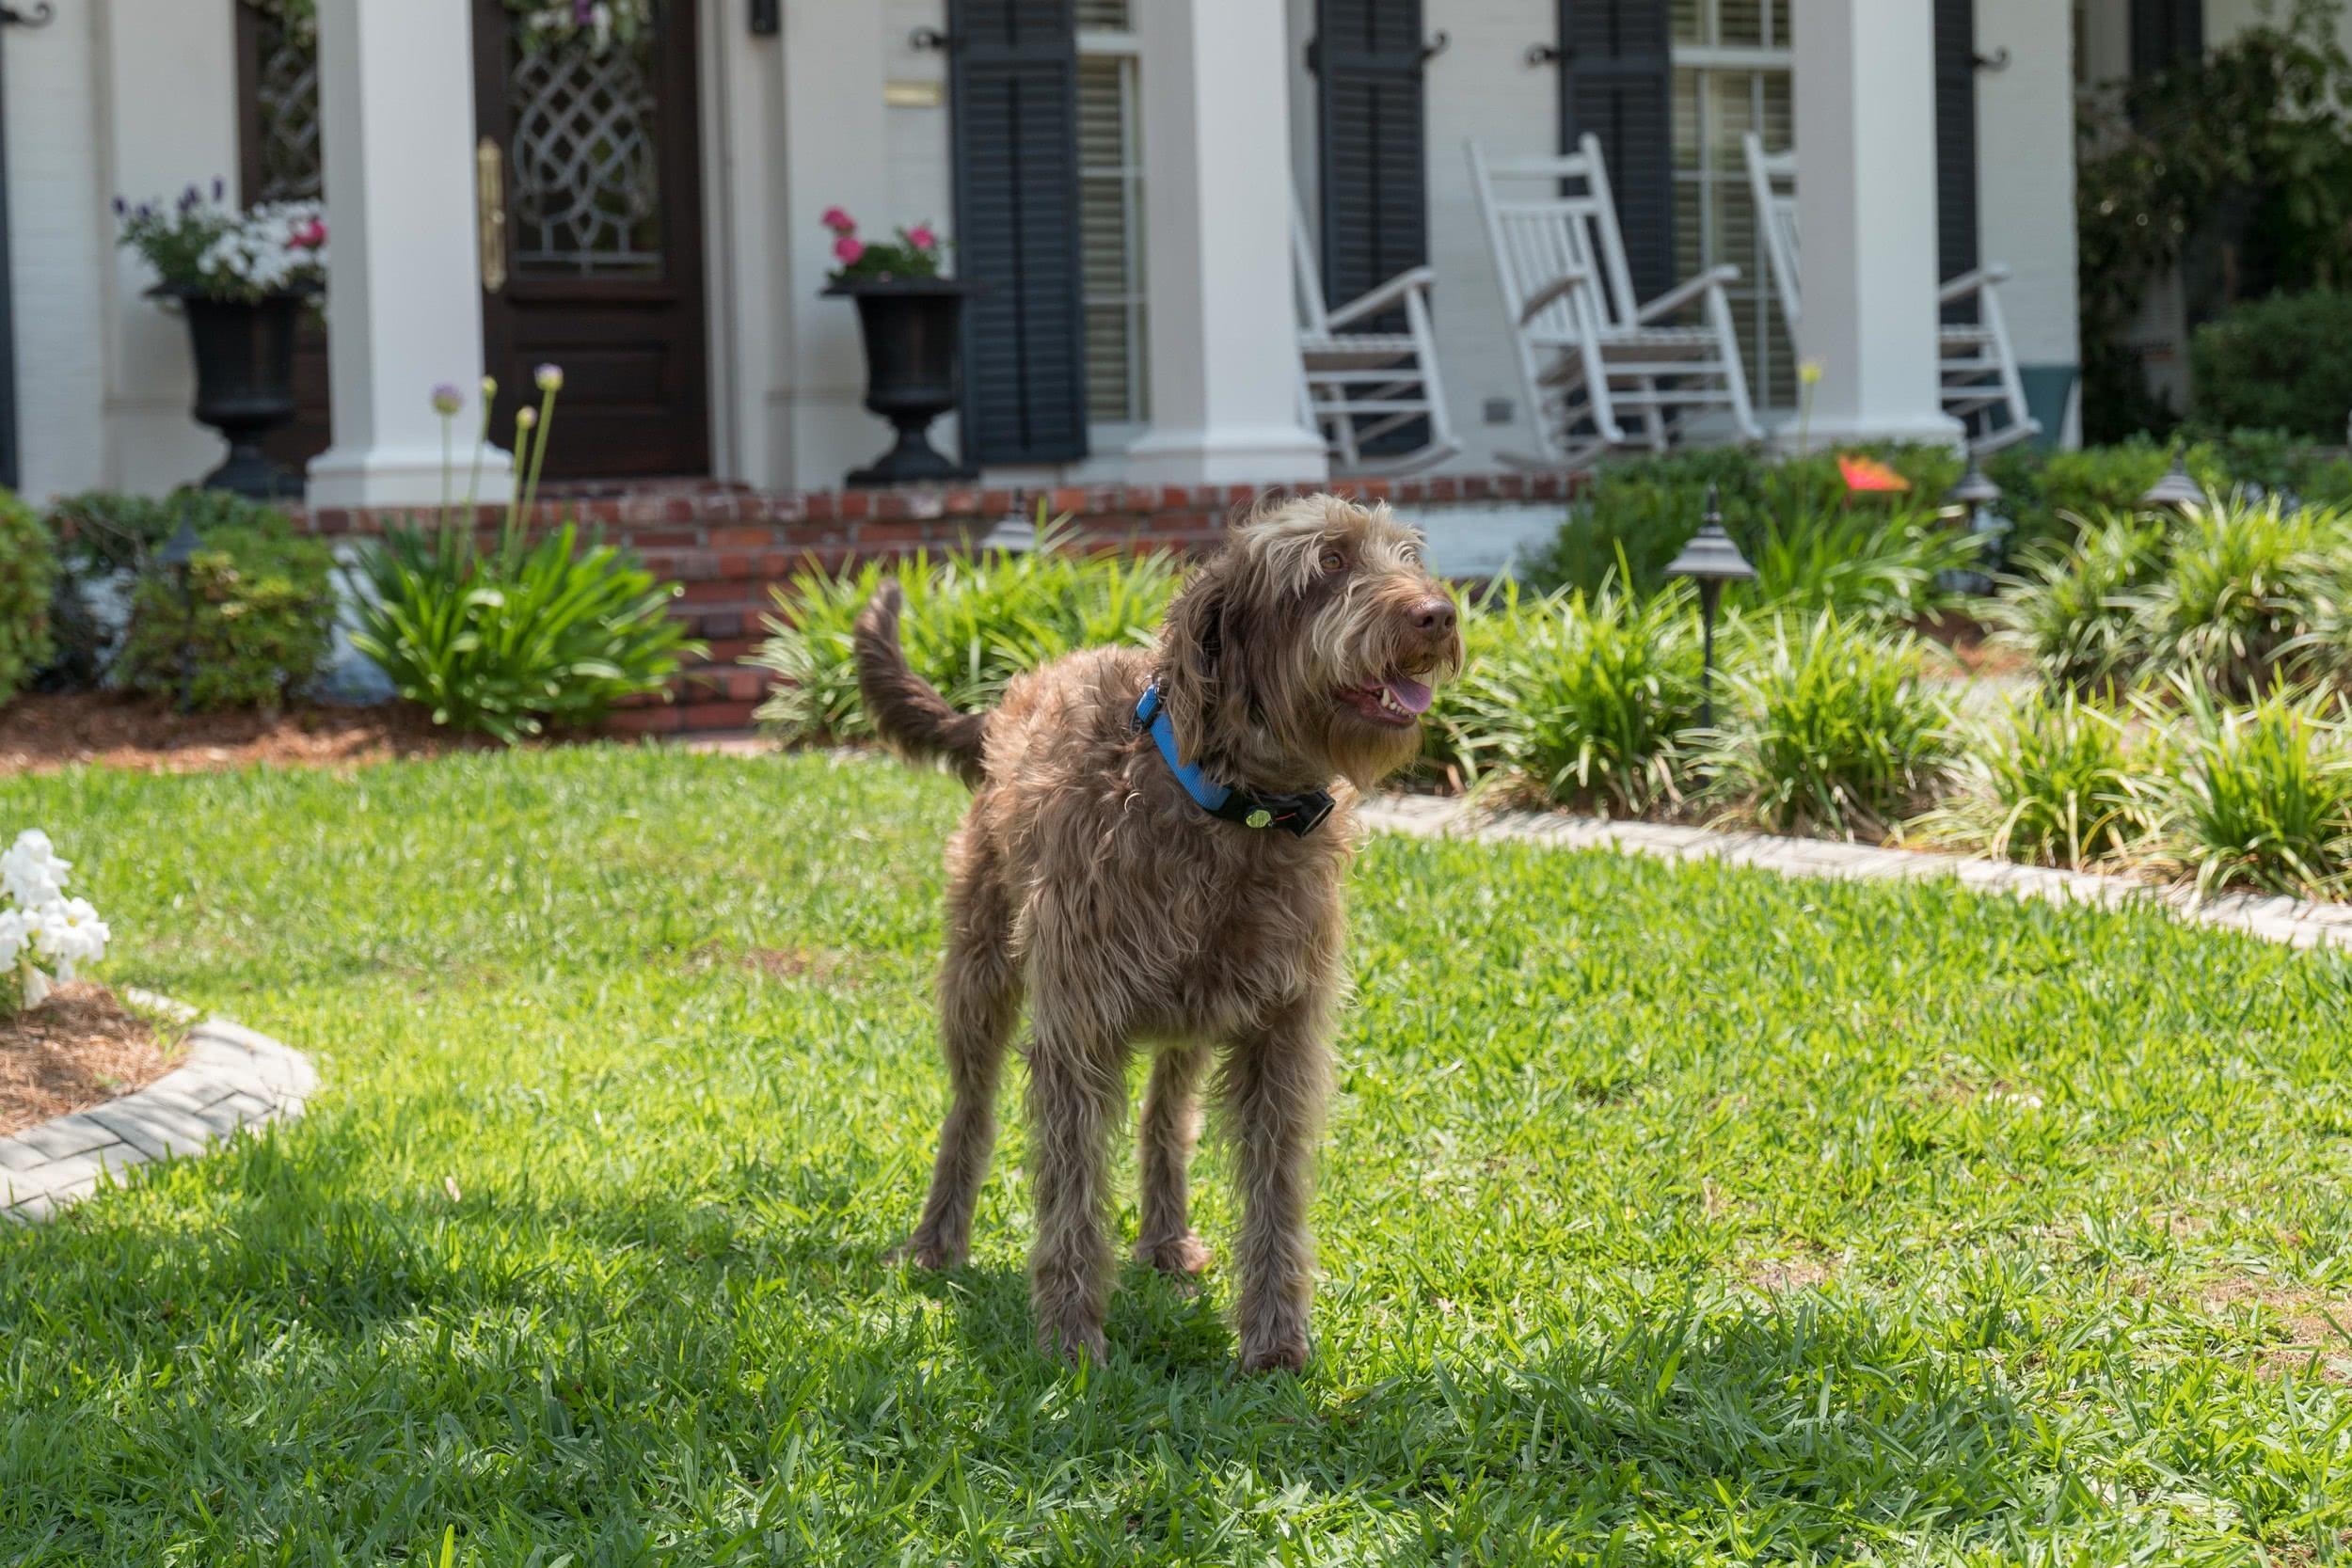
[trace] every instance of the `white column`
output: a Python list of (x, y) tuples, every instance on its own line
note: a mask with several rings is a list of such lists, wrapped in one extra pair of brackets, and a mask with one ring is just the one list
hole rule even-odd
[(1299, 422), (1299, 374), (1290, 258), (1290, 42), (1284, 7), (1261, 0), (1151, 0), (1136, 8), (1140, 34), (1151, 431), (1129, 451), (1126, 471), (1137, 480), (1205, 483), (1317, 481), (1328, 473), (1324, 444)]
[[(103, 33), (98, 147), (103, 150), (105, 183), (98, 196), (170, 202), (191, 184), (208, 192), (216, 178), (233, 194), (238, 169), (234, 0), (116, 0), (99, 11)], [(193, 418), (194, 374), (187, 328), (178, 313), (143, 295), (155, 277), (135, 253), (118, 249), (102, 274), (111, 285), (103, 338), (106, 355), (105, 481), (110, 486), (153, 493), (197, 480), (220, 461), (225, 445)], [(7, 49), (11, 56), (46, 48), (48, 29), (13, 33)], [(28, 118), (21, 108), (9, 116), (12, 133)], [(60, 7), (57, 25), (66, 25), (68, 8)]]
[[(313, 506), (430, 505), (444, 495), (442, 425), (429, 404), (436, 384), (453, 383), (467, 390), (466, 428), (478, 419), (478, 383), (485, 369), (475, 192), (471, 0), (317, 0), (320, 84), (330, 269), (327, 313), (333, 445), (310, 465), (309, 498)], [(493, 450), (484, 463), (483, 499), (503, 499), (513, 483), (506, 454)], [(461, 470), (470, 460), (469, 449), (454, 458)]]
[(865, 367), (856, 309), (850, 300), (823, 295), (836, 238), (819, 221), (826, 209), (839, 205), (859, 223), (861, 235), (887, 239), (901, 220), (891, 198), (892, 146), (883, 94), (888, 29), (907, 30), (901, 8), (851, 0), (796, 0), (784, 6), (781, 58), (783, 228), (768, 263), (784, 276), (785, 348), (781, 392), (786, 422), (779, 482), (801, 488), (830, 488), (889, 444), (889, 426), (864, 408)]
[(1921, 0), (1795, 0), (1793, 25), (1799, 220), (1804, 272), (1800, 354), (1821, 367), (1806, 431), (1812, 443), (1884, 439), (1958, 443), (1962, 426), (1941, 412), (1937, 376), (1938, 246), (1931, 8)]

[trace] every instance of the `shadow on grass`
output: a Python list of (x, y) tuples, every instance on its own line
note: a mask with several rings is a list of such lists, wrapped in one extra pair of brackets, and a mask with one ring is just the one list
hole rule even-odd
[[(186, 1440), (196, 1418), (140, 1381), (235, 1324), (226, 1364), (200, 1374), (246, 1406), (267, 1445), (217, 1455), (278, 1528), (425, 1530), (495, 1507), (600, 1533), (656, 1503), (683, 1462), (734, 1469), (747, 1487), (765, 1483), (777, 1431), (857, 1458), (880, 1497), (923, 1497), (922, 1472), (956, 1445), (1016, 1478), (1076, 1475), (1154, 1494), (1154, 1506), (1215, 1511), (1191, 1476), (1202, 1465), (1254, 1496), (1295, 1494), (1457, 1543), (1466, 1529), (1511, 1545), (1604, 1535), (1636, 1515), (1689, 1516), (1693, 1537), (1800, 1551), (1845, 1550), (1889, 1529), (1961, 1538), (2091, 1507), (2018, 1411), (1989, 1352), (2010, 1334), (2001, 1316), (1816, 1297), (1697, 1303), (1677, 1285), (1549, 1316), (1549, 1328), (1512, 1341), (1454, 1337), (1422, 1301), (1418, 1329), (1390, 1340), (1327, 1338), (1308, 1377), (1245, 1378), (1234, 1370), (1223, 1268), (1196, 1294), (1139, 1265), (1123, 1266), (1108, 1326), (1111, 1364), (1075, 1374), (1035, 1351), (1025, 1275), (1011, 1266), (900, 1272), (862, 1237), (866, 1193), (851, 1172), (746, 1165), (716, 1192), (660, 1197), (367, 1190), (351, 1139), (252, 1142), (221, 1157), (213, 1208), (181, 1229), (152, 1204), (100, 1201), (49, 1237), (20, 1245), (0, 1287), (0, 1343), (21, 1343), (64, 1317), (85, 1328), (62, 1352), (74, 1382), (119, 1411), (125, 1432), (78, 1462), (130, 1486), (138, 1454)], [(375, 1412), (393, 1462), (332, 1504), (297, 1497), (283, 1482), (349, 1438), (340, 1408)], [(517, 1455), (504, 1480), (477, 1476), (447, 1453), (457, 1432)], [(235, 1362), (298, 1331), (303, 1350), (283, 1373)], [(580, 1444), (593, 1449), (600, 1492), (578, 1495)]]

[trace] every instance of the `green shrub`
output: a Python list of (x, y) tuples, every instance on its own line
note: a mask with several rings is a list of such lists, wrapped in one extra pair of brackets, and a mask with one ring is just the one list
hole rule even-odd
[(1635, 815), (1681, 800), (1688, 779), (1688, 734), (1699, 716), (1701, 659), (1695, 614), (1687, 584), (1639, 600), (1613, 582), (1591, 594), (1576, 592), (1524, 607), (1512, 622), (1510, 637), (1494, 639), (1476, 654), (1457, 701), (1471, 733), (1549, 800)]
[(1987, 463), (1987, 474), (2003, 489), (2002, 511), (2015, 526), (2010, 541), (2012, 559), (2040, 548), (2063, 548), (2073, 544), (2082, 529), (2093, 520), (2140, 510), (2140, 498), (2169, 471), (2176, 456), (2182, 457), (2191, 476), (2210, 491), (2226, 492), (2234, 482), (2213, 445), (2159, 443), (2143, 436), (2109, 446), (2045, 451), (2029, 446), (2011, 447)]
[(2347, 415), (2352, 413), (2352, 357), (2344, 350), (2352, 341), (2352, 294), (2319, 291), (2277, 295), (2239, 305), (2196, 329), (2190, 352), (2195, 411), (2201, 421), (2212, 425), (2276, 430), (2333, 443), (2344, 439)]
[(2162, 568), (2165, 531), (2161, 518), (2116, 511), (2092, 522), (2077, 546), (2044, 540), (2023, 554), (2016, 575), (2004, 579), (2005, 593), (1982, 608), (1999, 641), (2029, 655), (2047, 688), (2087, 691), (2126, 684), (2136, 678), (2150, 654), (2149, 640), (2139, 616), (2138, 596)]
[(1966, 724), (1962, 748), (1964, 788), (1954, 801), (1923, 818), (1919, 826), (1929, 837), (2000, 858), (2075, 869), (2125, 853), (2149, 838), (2157, 815), (2149, 782), (2137, 768), (2126, 727), (2120, 719), (2065, 690), (2055, 696), (2036, 695), (2011, 705), (1998, 716)]
[(2314, 623), (2336, 599), (2347, 531), (2343, 515), (2318, 508), (2286, 509), (2276, 496), (2257, 502), (2239, 499), (2190, 509), (2172, 533), (2168, 560), (2148, 591), (2143, 613), (2157, 667), (2177, 670), (2225, 697), (2242, 700), (2271, 684), (2289, 650), (2308, 648)]
[(324, 543), (292, 533), (281, 519), (263, 526), (230, 524), (201, 533), (201, 546), (188, 565), (188, 594), (184, 602), (176, 574), (150, 570), (134, 586), (124, 639), (113, 669), (131, 690), (177, 700), (183, 693), (183, 657), (188, 658), (185, 697), (197, 708), (278, 705), (312, 678), (331, 641), (335, 614), (331, 552)]
[(1949, 716), (1943, 703), (1921, 686), (1929, 652), (1907, 632), (1884, 631), (1823, 611), (1808, 620), (1780, 617), (1742, 631), (1740, 652), (1725, 672), (1727, 720), (1709, 746), (1705, 765), (1713, 776), (1708, 793), (1734, 813), (1773, 832), (1806, 831), (1844, 836), (1882, 837), (1942, 779), (1954, 751)]
[[(2175, 678), (2169, 694), (2187, 721), (2164, 818), (2169, 838), (2201, 895), (2225, 886), (2244, 884), (2283, 893), (2326, 894), (2342, 886), (2352, 864), (2352, 735), (2347, 735), (2342, 696), (2319, 691), (2297, 694), (2280, 689), (2249, 708), (2219, 705), (2194, 679)], [(2151, 718), (2164, 718), (2152, 698), (2148, 703)]]
[(1602, 467), (1556, 536), (1522, 560), (1518, 575), (1539, 592), (1569, 587), (1593, 592), (1613, 577), (1641, 593), (1652, 592), (1664, 581), (1665, 567), (1699, 527), (1710, 488), (1716, 493), (1726, 531), (1754, 562), (1776, 531), (1786, 541), (1844, 518), (1931, 510), (1960, 475), (1959, 458), (1944, 449), (1917, 445), (1868, 449), (1911, 481), (1913, 489), (1891, 510), (1888, 497), (1850, 498), (1833, 452), (1779, 460), (1743, 449), (1699, 450), (1626, 459)]
[(11, 493), (0, 489), (0, 703), (14, 697), (50, 660), (53, 650), (51, 607), (58, 574), (52, 534), (35, 510)]
[(184, 515), (202, 538), (224, 529), (286, 529), (291, 523), (283, 510), (226, 492), (189, 487), (159, 499), (101, 490), (60, 499), (50, 503), (50, 519), (63, 557), (72, 571), (136, 570), (176, 530)]
[(1980, 542), (1964, 529), (1922, 507), (1862, 504), (1801, 515), (1791, 525), (1771, 524), (1749, 557), (1758, 576), (1734, 597), (1757, 607), (1835, 611), (1843, 617), (1899, 623), (1919, 620), (1961, 602), (1952, 575), (1978, 567)]
[(1513, 703), (1506, 656), (1526, 637), (1529, 618), (1546, 610), (1546, 599), (1523, 595), (1516, 579), (1506, 577), (1492, 581), (1459, 603), (1465, 662), (1460, 677), (1434, 688), (1432, 704), (1423, 719), (1421, 772), (1459, 786), (1474, 784), (1491, 768), (1508, 766), (1502, 736), (1493, 725), (1494, 715)]
[(803, 570), (774, 594), (778, 613), (764, 620), (771, 634), (754, 660), (781, 678), (757, 717), (781, 737), (797, 742), (866, 738), (872, 734), (859, 703), (851, 641), (854, 619), (889, 570), (897, 576), (908, 596), (902, 626), (910, 665), (961, 709), (993, 707), (1011, 677), (1080, 648), (1151, 641), (1180, 579), (1181, 563), (1164, 552), (1085, 554), (1070, 548), (1067, 530), (1046, 526), (1030, 551), (959, 551), (935, 563), (926, 557), (891, 567), (872, 562), (855, 571)]
[(678, 585), (659, 581), (622, 550), (596, 542), (583, 548), (572, 523), (530, 544), (511, 518), (496, 547), (485, 553), (463, 526), (391, 530), (365, 560), (374, 601), (362, 607), (353, 644), (379, 663), (402, 696), (428, 706), (437, 724), (486, 733), (510, 745), (549, 728), (577, 729), (596, 724), (624, 697), (662, 691), (683, 658), (702, 653), (669, 612)]

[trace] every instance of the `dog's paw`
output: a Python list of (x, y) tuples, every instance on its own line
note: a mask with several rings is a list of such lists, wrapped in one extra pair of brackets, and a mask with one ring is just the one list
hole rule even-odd
[(1208, 1247), (1197, 1233), (1187, 1232), (1180, 1236), (1153, 1241), (1139, 1241), (1136, 1250), (1137, 1260), (1158, 1271), (1184, 1281), (1204, 1273), (1211, 1265), (1212, 1256)]
[(1246, 1337), (1241, 1346), (1240, 1366), (1244, 1372), (1252, 1374), (1279, 1371), (1298, 1372), (1304, 1370), (1310, 1358), (1309, 1341), (1303, 1327), (1276, 1330), (1262, 1336)]
[(1089, 1323), (1068, 1324), (1041, 1324), (1038, 1330), (1038, 1341), (1041, 1351), (1050, 1356), (1056, 1356), (1074, 1367), (1090, 1364), (1100, 1366), (1106, 1360), (1108, 1347), (1101, 1326)]
[(913, 1236), (886, 1255), (886, 1260), (894, 1266), (910, 1264), (930, 1271), (945, 1271), (961, 1267), (965, 1260), (964, 1250), (919, 1234)]

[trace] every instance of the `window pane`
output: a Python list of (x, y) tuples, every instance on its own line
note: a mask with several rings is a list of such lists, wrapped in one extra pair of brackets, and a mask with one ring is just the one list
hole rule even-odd
[(1131, 28), (1130, 0), (1075, 0), (1075, 24), (1079, 29), (1093, 30), (1125, 31)]
[(1706, 35), (1703, 13), (1705, 0), (1672, 0), (1672, 39), (1675, 43), (1698, 45), (1710, 41)]
[(1719, 36), (1713, 41), (1725, 46), (1758, 47), (1764, 44), (1764, 19), (1765, 0), (1719, 0)]

